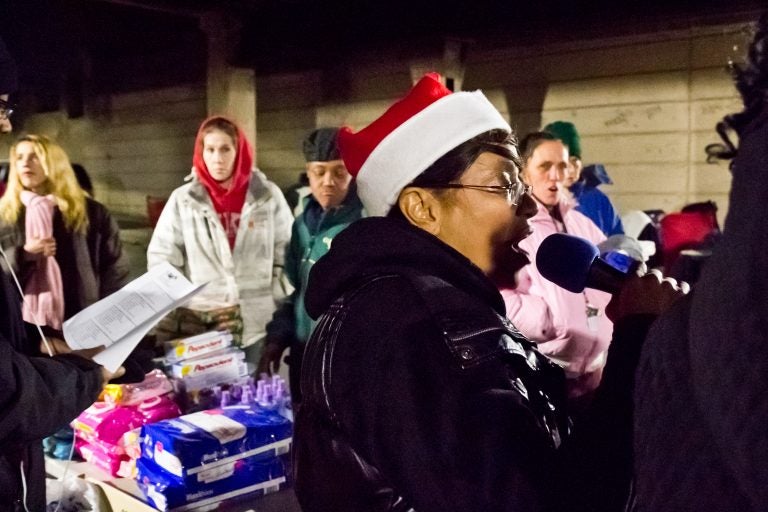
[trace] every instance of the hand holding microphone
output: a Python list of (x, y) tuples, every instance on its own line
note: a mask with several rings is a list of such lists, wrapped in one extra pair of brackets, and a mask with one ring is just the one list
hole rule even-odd
[(588, 241), (572, 235), (558, 233), (549, 236), (541, 243), (536, 256), (536, 264), (542, 276), (565, 289), (574, 293), (580, 293), (587, 287), (607, 292), (614, 296), (605, 312), (611, 320), (615, 321), (622, 317), (634, 314), (659, 314), (667, 310), (673, 302), (690, 290), (689, 284), (683, 282), (679, 284), (672, 278), (664, 278), (659, 271), (653, 270), (639, 277), (636, 273), (623, 273), (600, 258), (598, 248)]
[(690, 291), (688, 283), (684, 282), (678, 283), (674, 278), (664, 278), (660, 271), (654, 269), (641, 276), (629, 276), (618, 294), (614, 294), (606, 309), (606, 315), (614, 322), (623, 317), (636, 314), (648, 314), (659, 315), (666, 311), (675, 301)]

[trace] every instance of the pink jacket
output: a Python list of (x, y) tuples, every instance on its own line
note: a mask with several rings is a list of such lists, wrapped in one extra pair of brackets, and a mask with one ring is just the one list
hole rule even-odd
[[(537, 214), (529, 220), (534, 233), (520, 243), (520, 247), (527, 251), (532, 262), (519, 272), (517, 289), (501, 289), (506, 306), (508, 318), (530, 339), (538, 344), (539, 350), (564, 367), (570, 379), (586, 373), (599, 372), (604, 365), (613, 329), (612, 323), (605, 315), (605, 308), (611, 297), (608, 293), (586, 288), (584, 293), (572, 293), (547, 280), (539, 274), (535, 264), (537, 250), (544, 238), (558, 231), (557, 226), (545, 207), (539, 203)], [(582, 237), (596, 244), (607, 238), (592, 221), (574, 209), (569, 202), (561, 200), (560, 207), (566, 231), (571, 234)], [(599, 309), (599, 315), (591, 330), (587, 325), (586, 301)]]

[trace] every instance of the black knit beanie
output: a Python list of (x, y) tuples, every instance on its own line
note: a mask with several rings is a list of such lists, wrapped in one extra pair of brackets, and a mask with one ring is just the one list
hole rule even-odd
[(306, 162), (310, 162), (314, 161), (325, 162), (341, 159), (340, 153), (337, 142), (339, 128), (321, 128), (313, 131), (303, 142), (303, 150)]

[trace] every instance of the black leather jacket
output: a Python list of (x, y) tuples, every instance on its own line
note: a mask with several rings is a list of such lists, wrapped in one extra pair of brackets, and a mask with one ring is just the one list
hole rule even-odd
[[(483, 495), (481, 474), (486, 471), (482, 457), (473, 455), (486, 441), (478, 439), (470, 444), (457, 439), (454, 461), (447, 461), (446, 472), (457, 471), (446, 482), (455, 481), (459, 487), (453, 490), (452, 504), (445, 503), (437, 496), (417, 496), (412, 491), (421, 484), (416, 480), (402, 488), (397, 481), (410, 479), (405, 473), (394, 477), (389, 461), (380, 463), (387, 468), (383, 473), (377, 456), (354, 441), (359, 432), (350, 432), (342, 412), (335, 406), (342, 397), (334, 393), (337, 366), (357, 363), (344, 357), (345, 317), (373, 298), (397, 301), (397, 297), (388, 297), (387, 289), (411, 287), (423, 299), (422, 320), (425, 328), (419, 333), (422, 340), (445, 353), (434, 355), (444, 369), (434, 366), (434, 370), (445, 373), (445, 379), (456, 379), (458, 388), (445, 388), (443, 400), (460, 402), (469, 398), (469, 394), (503, 393), (520, 407), (524, 407), (536, 445), (547, 454), (542, 460), (554, 454), (568, 428), (562, 404), (562, 372), (536, 351), (505, 317), (437, 277), (389, 274), (371, 278), (336, 301), (320, 321), (305, 354), (302, 387), (305, 397), (296, 427), (296, 450), (297, 488), (304, 510), (352, 510), (389, 511), (426, 510), (504, 510), (502, 496)], [(453, 410), (443, 417), (401, 418), (404, 423), (444, 423), (447, 430), (453, 430), (452, 422), (460, 422), (459, 411)], [(504, 385), (497, 389), (479, 384), (478, 389), (460, 389), (472, 384), (474, 374), (493, 373)], [(419, 450), (419, 439), (405, 439), (402, 450)], [(461, 459), (469, 464), (464, 470), (478, 473), (462, 475)], [(483, 433), (472, 429), (468, 437), (482, 437)], [(455, 430), (449, 437), (461, 438), (464, 434)], [(396, 387), (400, 384), (396, 378), (389, 385)], [(430, 366), (430, 361), (424, 360), (419, 365)], [(386, 421), (387, 411), (379, 418)], [(438, 481), (444, 477), (433, 473)], [(380, 378), (374, 372), (370, 378)]]
[(295, 460), (296, 491), (303, 511), (389, 511), (448, 512), (485, 511), (621, 510), (629, 480), (632, 370), (641, 341), (650, 319), (615, 325), (623, 350), (610, 352), (604, 378), (610, 385), (597, 391), (596, 407), (571, 429), (564, 403), (564, 379), (562, 371), (547, 360), (505, 319), (503, 299), (484, 274), (464, 257), (428, 233), (392, 219), (370, 218), (357, 221), (335, 238), (331, 251), (312, 268), (306, 302), (309, 314), (321, 318), (306, 347), (301, 386), (304, 397), (295, 425)]

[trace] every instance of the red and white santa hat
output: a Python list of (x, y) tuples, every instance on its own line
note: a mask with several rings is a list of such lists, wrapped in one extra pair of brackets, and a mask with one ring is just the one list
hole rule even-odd
[(338, 141), (342, 157), (349, 172), (356, 177), (358, 194), (369, 216), (385, 216), (396, 202), (401, 190), (442, 156), (459, 145), (487, 131), (498, 129), (511, 132), (510, 127), (497, 110), (480, 91), (453, 93), (440, 82), (440, 74), (430, 73), (422, 78), (405, 97), (393, 105), (380, 117), (365, 128), (356, 133), (345, 127), (339, 132)]

